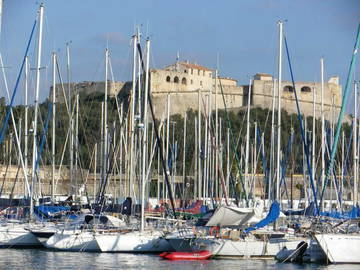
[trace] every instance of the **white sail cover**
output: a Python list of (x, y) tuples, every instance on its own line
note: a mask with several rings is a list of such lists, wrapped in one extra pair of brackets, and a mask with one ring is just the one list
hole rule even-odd
[(255, 215), (255, 212), (253, 208), (242, 208), (226, 206), (220, 206), (209, 220), (206, 225), (207, 226), (218, 226), (222, 227), (227, 226), (239, 226), (245, 224), (249, 220)]

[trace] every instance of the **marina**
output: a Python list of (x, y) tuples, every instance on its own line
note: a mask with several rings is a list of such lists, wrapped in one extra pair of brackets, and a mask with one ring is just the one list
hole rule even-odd
[[(48, 47), (53, 38), (49, 29), (52, 13), (47, 14), (47, 2), (35, 2), (25, 35), (17, 41), (22, 50), (21, 56), (8, 61), (17, 68), (8, 70), (7, 55), (13, 51), (0, 48), (3, 96), (0, 104), (0, 266), (9, 269), (329, 269), (354, 269), (360, 267), (359, 144), (360, 129), (358, 113), (360, 24), (352, 25), (351, 49), (344, 50), (340, 60), (347, 63), (346, 70), (337, 70), (341, 76), (335, 74), (328, 56), (318, 56), (312, 75), (319, 79), (311, 81), (294, 79), (299, 75), (296, 40), (287, 20), (277, 19), (265, 27), (275, 36), (268, 54), (276, 55), (274, 67), (265, 69), (268, 73), (258, 72), (239, 81), (227, 75), (226, 61), (222, 65), (219, 53), (214, 64), (203, 64), (183, 58), (178, 50), (175, 60), (169, 58), (163, 67), (156, 66), (158, 48), (167, 42), (154, 37), (148, 25), (133, 23), (130, 34), (121, 38), (120, 44), (128, 49), (127, 56), (116, 57), (115, 42), (107, 36), (96, 56), (99, 60), (93, 80), (80, 82), (77, 71), (94, 72), (95, 66), (78, 64), (81, 54), (70, 39), (61, 45), (62, 50)], [(0, 28), (5, 24), (0, 43), (8, 42), (8, 23), (15, 4), (0, 0)], [(119, 75), (120, 65), (126, 75)], [(265, 62), (256, 57), (255, 62)]]

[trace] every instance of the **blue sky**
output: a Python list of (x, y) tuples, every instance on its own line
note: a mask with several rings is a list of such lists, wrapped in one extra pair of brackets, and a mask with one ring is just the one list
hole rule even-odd
[[(360, 17), (360, 0), (225, 0), (221, 1), (203, 0), (184, 0), (180, 1), (150, 0), (46, 0), (45, 5), (45, 13), (43, 66), (51, 66), (50, 57), (53, 50), (58, 52), (61, 65), (65, 65), (65, 42), (71, 41), (72, 76), (73, 81), (100, 80), (104, 79), (104, 50), (108, 41), (115, 80), (125, 80), (130, 78), (131, 68), (131, 56), (130, 39), (136, 24), (141, 24), (143, 37), (150, 36), (152, 43), (152, 67), (160, 68), (173, 62), (179, 50), (181, 60), (189, 60), (215, 69), (218, 55), (221, 75), (233, 77), (241, 83), (247, 83), (249, 76), (261, 71), (276, 75), (277, 42), (278, 34), (276, 21), (280, 19), (286, 19), (285, 32), (289, 43), (296, 80), (310, 81), (319, 80), (319, 60), (322, 55), (325, 59), (325, 73), (327, 78), (333, 75), (339, 75), (344, 86), (354, 44), (357, 27)], [(10, 67), (6, 71), (12, 88), (19, 69), (29, 35), (40, 1), (28, 0), (5, 0), (3, 14), (3, 23), (0, 46), (6, 66)], [(49, 72), (44, 69), (42, 73), (43, 82), (41, 97), (47, 96), (48, 86), (51, 80)], [(35, 64), (34, 45), (31, 50), (31, 61)], [(284, 65), (284, 77), (289, 78), (287, 65)]]

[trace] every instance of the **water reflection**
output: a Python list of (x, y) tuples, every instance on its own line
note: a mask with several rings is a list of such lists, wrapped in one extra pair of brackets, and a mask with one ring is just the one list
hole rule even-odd
[(83, 270), (107, 269), (146, 270), (150, 269), (163, 270), (169, 269), (176, 270), (213, 270), (221, 269), (225, 270), (230, 269), (275, 269), (286, 270), (309, 269), (343, 270), (360, 269), (360, 266), (354, 265), (327, 265), (305, 264), (283, 264), (277, 263), (273, 260), (246, 260), (236, 259), (218, 260), (196, 261), (168, 261), (160, 258), (156, 255), (113, 254), (109, 253), (89, 253), (67, 252), (55, 252), (46, 250), (0, 249), (0, 269), (48, 269), (61, 270), (76, 269)]

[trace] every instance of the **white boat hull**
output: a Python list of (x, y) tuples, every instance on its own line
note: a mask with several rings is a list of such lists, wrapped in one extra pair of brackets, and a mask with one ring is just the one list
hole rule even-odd
[(142, 253), (156, 253), (173, 250), (170, 245), (166, 240), (162, 238), (162, 234), (160, 232), (152, 231), (138, 232), (140, 231), (132, 231), (134, 232), (118, 233), (110, 233), (96, 234), (95, 238), (99, 247), (102, 252), (119, 252)]
[(27, 224), (5, 224), (1, 226), (0, 227), (0, 247), (5, 248), (3, 247), (26, 248), (41, 247), (41, 243), (38, 240), (27, 228)]
[(213, 253), (214, 256), (219, 257), (240, 257), (249, 258), (254, 257), (258, 258), (269, 257), (275, 257), (276, 254), (285, 247), (289, 249), (295, 249), (299, 242), (304, 241), (304, 238), (300, 238), (288, 239), (278, 238), (266, 240), (260, 240), (249, 238), (242, 239), (238, 240), (226, 239), (220, 239), (214, 238), (212, 239), (201, 239), (195, 240), (195, 245), (197, 249), (204, 249), (208, 250)]
[(45, 247), (52, 249), (60, 250), (65, 251), (80, 251), (95, 252), (99, 252), (100, 250), (94, 237), (94, 232), (72, 230), (68, 231), (64, 230), (56, 233), (47, 240), (45, 244)]
[(360, 263), (360, 234), (316, 234), (315, 237), (320, 246), (327, 257), (328, 260), (332, 263)]

